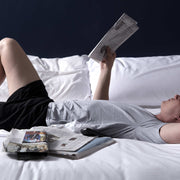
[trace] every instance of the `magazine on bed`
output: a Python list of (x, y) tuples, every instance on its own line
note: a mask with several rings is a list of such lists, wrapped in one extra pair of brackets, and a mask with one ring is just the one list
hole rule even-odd
[(137, 25), (137, 22), (126, 14), (124, 13), (110, 29), (103, 37), (95, 47), (90, 53), (88, 56), (88, 57), (93, 59), (97, 61), (98, 62), (102, 60), (104, 56), (105, 52), (105, 47), (108, 46), (114, 51), (116, 51), (128, 38), (136, 32), (139, 28)]
[(59, 128), (51, 127), (38, 128), (28, 130), (24, 130), (12, 129), (7, 139), (3, 143), (5, 151), (9, 153), (18, 155), (18, 159), (22, 159), (26, 160), (31, 159), (38, 157), (45, 156), (49, 154), (51, 155), (55, 155), (72, 159), (78, 159), (86, 156), (102, 148), (112, 144), (115, 142), (112, 138), (106, 137), (93, 137), (85, 136), (79, 133), (75, 133), (64, 127)]
[(47, 136), (46, 132), (42, 131), (22, 131), (15, 129), (13, 129), (10, 133), (9, 137), (8, 138), (4, 144), (4, 145), (8, 145), (6, 147), (7, 152), (12, 152), (10, 153), (19, 152), (23, 153), (26, 152), (39, 152), (39, 153), (43, 152), (47, 152), (48, 150)]

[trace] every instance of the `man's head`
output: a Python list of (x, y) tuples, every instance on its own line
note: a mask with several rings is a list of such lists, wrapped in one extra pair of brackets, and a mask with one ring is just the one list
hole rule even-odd
[(160, 120), (164, 122), (180, 122), (180, 95), (175, 95), (174, 98), (172, 98), (162, 102), (161, 105), (161, 110), (160, 115), (159, 113), (156, 117)]

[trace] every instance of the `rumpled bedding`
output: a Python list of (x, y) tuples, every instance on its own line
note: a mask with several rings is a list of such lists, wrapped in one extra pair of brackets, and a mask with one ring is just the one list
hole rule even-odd
[[(25, 180), (47, 180), (51, 179), (56, 180), (56, 179), (71, 180), (93, 180), (111, 180), (109, 179), (117, 180), (121, 179), (126, 180), (153, 180), (167, 180), (171, 179), (175, 180), (179, 180), (180, 164), (180, 145), (176, 144), (169, 145), (167, 144), (157, 144), (138, 141), (134, 140), (124, 139), (115, 139), (117, 143), (100, 150), (82, 159), (76, 160), (71, 160), (54, 156), (47, 156), (46, 158), (39, 160), (32, 160), (28, 161), (18, 160), (16, 158), (10, 157), (4, 152), (0, 151), (0, 165), (1, 179), (12, 180), (12, 179)], [(2, 143), (5, 138), (5, 132), (1, 130), (0, 133), (0, 146), (2, 150)]]
[[(0, 179), (5, 180), (11, 180), (15, 179), (22, 180), (57, 180), (61, 179), (66, 180), (122, 180), (167, 180), (171, 179), (176, 180), (180, 179), (180, 144), (157, 144), (134, 140), (126, 139), (115, 139), (117, 143), (102, 149), (84, 158), (77, 160), (71, 160), (54, 156), (48, 156), (39, 160), (31, 160), (27, 161), (19, 160), (3, 151), (3, 142), (8, 134), (5, 130), (0, 130)], [(110, 88), (110, 96), (116, 100), (121, 97), (123, 98), (123, 101), (134, 103), (144, 107), (151, 112), (155, 114), (160, 113), (160, 103), (163, 98), (168, 98), (176, 93), (180, 93), (179, 79), (180, 75), (179, 65), (180, 56), (166, 56), (162, 57), (127, 58), (117, 58), (116, 63), (112, 72), (112, 82), (116, 82), (117, 86), (113, 95), (114, 83)], [(63, 58), (42, 59), (36, 56), (28, 56), (45, 84), (47, 88), (50, 97), (56, 100), (73, 99), (90, 100), (94, 91), (95, 82), (97, 81), (98, 67), (90, 59), (87, 66), (87, 56), (74, 56)], [(153, 76), (154, 80), (153, 82), (149, 73), (146, 77), (145, 72), (151, 70), (153, 73), (153, 66), (157, 71), (160, 66), (165, 68), (164, 70), (160, 69), (158, 77), (164, 77), (162, 73), (169, 77), (167, 82), (172, 84), (165, 89), (166, 82), (161, 82), (164, 89), (158, 86), (158, 79)], [(6, 80), (0, 88), (0, 101), (6, 100), (8, 96)], [(128, 84), (127, 80), (129, 79), (134, 83), (133, 78), (138, 81), (138, 87), (136, 83), (131, 87), (130, 91), (126, 91), (127, 86), (121, 91), (118, 91), (124, 83)], [(130, 93), (132, 100), (128, 99), (129, 97), (126, 92)], [(136, 73), (143, 74), (135, 78)], [(141, 89), (146, 85), (143, 83), (147, 83), (147, 88)], [(142, 77), (143, 85), (139, 83)], [(148, 90), (149, 94), (144, 92), (143, 90)], [(122, 77), (125, 77), (126, 83)], [(151, 91), (149, 82), (151, 82)], [(132, 88), (138, 88), (137, 91)], [(124, 97), (122, 97), (123, 92)]]

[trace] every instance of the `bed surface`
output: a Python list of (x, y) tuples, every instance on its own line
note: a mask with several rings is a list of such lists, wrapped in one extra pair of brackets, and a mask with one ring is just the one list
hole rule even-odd
[[(15, 179), (22, 180), (26, 179), (28, 180), (32, 179), (45, 180), (54, 179), (73, 180), (82, 179), (91, 180), (89, 179), (98, 180), (120, 179), (127, 180), (163, 180), (167, 180), (171, 179), (175, 180), (179, 180), (180, 164), (180, 144), (157, 144), (134, 140), (124, 139), (116, 139), (117, 143), (105, 148), (82, 159), (76, 160), (71, 160), (54, 156), (48, 156), (40, 160), (21, 161), (7, 155), (2, 149), (2, 143), (8, 134), (5, 130), (0, 130), (0, 170), (2, 179), (10, 180)], [(115, 94), (117, 99), (121, 97), (123, 101), (127, 101), (144, 107), (154, 114), (160, 113), (160, 104), (161, 100), (169, 98), (175, 94), (173, 92), (180, 93), (180, 89), (177, 83), (180, 76), (179, 65), (180, 67), (180, 56), (157, 56), (155, 57), (133, 58), (117, 58), (113, 67), (112, 74), (112, 81), (117, 83), (117, 88), (121, 89), (125, 77), (127, 85), (132, 80), (143, 83), (135, 83), (131, 91), (126, 91), (126, 89)], [(28, 55), (29, 58), (38, 72), (46, 86), (50, 96), (56, 100), (63, 99), (74, 99), (89, 100), (92, 98), (94, 85), (96, 79), (93, 80), (92, 76), (96, 76), (99, 72), (99, 65), (94, 63), (94, 61), (87, 59), (87, 56), (80, 56), (76, 55), (63, 58), (42, 58)], [(158, 86), (162, 79), (156, 78), (152, 79), (152, 72), (158, 73), (159, 77), (166, 75), (173, 78), (172, 84), (165, 89)], [(7, 89), (7, 83), (6, 80), (0, 88), (0, 101), (6, 100), (8, 96)], [(142, 86), (147, 86), (151, 85), (151, 89), (143, 89)], [(114, 96), (114, 92), (112, 88), (110, 94), (112, 99)], [(127, 98), (129, 92), (133, 92), (131, 98)], [(148, 90), (148, 96), (147, 92), (143, 95), (145, 90)], [(57, 85), (53, 84), (55, 80)], [(150, 97), (154, 98), (153, 102)], [(60, 88), (61, 84), (64, 88)], [(139, 91), (135, 91), (138, 87)], [(74, 90), (70, 91), (72, 87)], [(149, 84), (150, 80), (152, 84)]]
[[(53, 156), (48, 156), (41, 160), (35, 160), (27, 161), (17, 160), (14, 158), (9, 158), (5, 152), (0, 152), (0, 160), (1, 178), (8, 180), (16, 179), (21, 180), (27, 179), (28, 180), (34, 179), (43, 180), (53, 179), (74, 180), (81, 179), (92, 180), (101, 180), (110, 179), (117, 180), (121, 179), (126, 180), (153, 180), (167, 180), (171, 179), (175, 180), (179, 180), (180, 158), (180, 145), (169, 145), (165, 144), (161, 145), (133, 140), (123, 139), (116, 139), (117, 143), (105, 148), (100, 150), (97, 152), (82, 159), (76, 160), (70, 160)], [(2, 150), (2, 141), (4, 140), (5, 132), (0, 131), (0, 147)]]

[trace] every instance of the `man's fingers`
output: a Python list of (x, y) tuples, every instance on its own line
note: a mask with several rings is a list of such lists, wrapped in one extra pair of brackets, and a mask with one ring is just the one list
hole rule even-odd
[(112, 52), (112, 49), (108, 46), (104, 46), (104, 50), (105, 52), (104, 57), (105, 59), (114, 58), (115, 60), (116, 54), (113, 50)]
[(113, 57), (116, 58), (116, 52), (113, 52)]
[(110, 54), (114, 55), (115, 52), (113, 51), (112, 50), (109, 46), (107, 46), (106, 51), (109, 55)]

